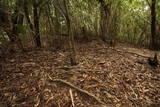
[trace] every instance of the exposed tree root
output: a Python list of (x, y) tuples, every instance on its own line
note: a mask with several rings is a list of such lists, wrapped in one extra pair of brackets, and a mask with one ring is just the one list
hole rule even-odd
[(104, 102), (103, 102), (98, 98), (92, 94), (87, 91), (81, 89), (77, 87), (70, 83), (60, 79), (55, 79), (51, 80), (50, 78), (49, 82), (53, 83), (51, 82), (58, 82), (66, 85), (67, 86), (68, 86), (78, 91), (79, 92), (88, 96), (91, 98), (92, 98), (100, 104), (103, 106), (101, 107), (106, 107)]

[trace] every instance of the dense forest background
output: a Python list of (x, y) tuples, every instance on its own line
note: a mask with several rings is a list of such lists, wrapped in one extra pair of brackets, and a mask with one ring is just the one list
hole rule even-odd
[(0, 0), (0, 23), (1, 21), (0, 30), (1, 34), (0, 39), (1, 44), (5, 44), (9, 41), (19, 41), (19, 47), (23, 48), (24, 46), (30, 44), (31, 46), (42, 47), (48, 46), (60, 48), (64, 47), (64, 44), (69, 41), (71, 41), (72, 46), (74, 39), (81, 40), (86, 40), (96, 38), (100, 38), (104, 41), (111, 44), (115, 44), (116, 42), (120, 42), (133, 44), (139, 46), (143, 46), (158, 49), (160, 46), (159, 39), (160, 41), (160, 14), (158, 11), (160, 8), (160, 4), (158, 0), (91, 0), (93, 1), (85, 0)]
[(159, 107), (160, 103), (160, 65), (159, 61), (160, 49), (160, 0), (0, 0), (0, 107), (83, 107)]

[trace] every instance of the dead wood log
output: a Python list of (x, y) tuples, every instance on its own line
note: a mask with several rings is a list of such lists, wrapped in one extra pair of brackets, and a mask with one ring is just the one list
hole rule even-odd
[(74, 89), (82, 94), (89, 96), (91, 98), (92, 98), (100, 104), (103, 106), (101, 107), (106, 107), (104, 102), (103, 102), (98, 98), (92, 94), (87, 91), (84, 90), (79, 88), (68, 82), (60, 79), (55, 79), (51, 80), (52, 79), (48, 80), (50, 83), (56, 82), (64, 84), (67, 86), (68, 86)]

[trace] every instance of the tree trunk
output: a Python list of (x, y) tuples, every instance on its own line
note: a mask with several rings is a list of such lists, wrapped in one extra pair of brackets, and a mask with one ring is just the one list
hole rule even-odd
[(40, 20), (38, 13), (38, 9), (36, 1), (34, 1), (33, 6), (34, 22), (35, 32), (34, 39), (37, 47), (41, 47), (40, 33), (39, 26), (39, 18)]
[(18, 47), (22, 49), (22, 51), (23, 49), (24, 51), (23, 46), (21, 39), (18, 37), (20, 32), (21, 32), (19, 28), (20, 27), (24, 26), (23, 25), (23, 22), (24, 16), (20, 11), (23, 5), (23, 2), (21, 0), (17, 0), (16, 5), (14, 12), (12, 16), (12, 26), (13, 24), (12, 28), (12, 32), (13, 40), (11, 41), (16, 42), (17, 42)]
[(23, 6), (25, 15), (28, 25), (29, 23), (29, 26), (34, 36), (34, 27), (29, 16), (28, 5), (27, 0), (24, 0), (24, 8)]
[(110, 3), (106, 4), (104, 0), (99, 0), (100, 5), (101, 5), (100, 9), (101, 13), (101, 18), (100, 22), (101, 20), (100, 24), (101, 30), (101, 35), (100, 36), (102, 40), (109, 43), (109, 45), (112, 40), (112, 32), (113, 34), (112, 30), (114, 26), (113, 25), (114, 22), (112, 22), (113, 18), (112, 20), (113, 16), (111, 14), (111, 9), (110, 11), (111, 6), (110, 8)]
[(69, 40), (70, 54), (70, 58), (71, 66), (77, 65), (76, 58), (76, 51), (75, 46), (74, 39), (72, 31), (70, 17), (69, 16), (68, 7), (65, 0), (64, 0), (65, 10), (66, 8), (66, 13), (65, 18), (66, 16), (66, 21), (68, 29)]
[(105, 30), (106, 32), (106, 17), (104, 17), (104, 11), (101, 6), (101, 15), (100, 26), (101, 34), (100, 32), (100, 37), (102, 41), (106, 41)]
[(36, 1), (33, 1), (33, 11), (34, 21), (34, 25), (33, 25), (29, 16), (28, 5), (28, 4), (27, 0), (24, 0), (24, 7), (23, 7), (25, 15), (27, 22), (28, 23), (32, 33), (35, 45), (37, 46), (35, 47), (41, 47), (40, 31), (39, 28), (39, 18), (40, 20), (38, 13), (38, 7)]
[(157, 49), (158, 48), (157, 46), (157, 42), (156, 38), (157, 40), (156, 35), (156, 0), (152, 0), (151, 11), (151, 43), (150, 41), (151, 45), (152, 50), (153, 49)]
[(100, 38), (104, 41), (106, 41), (106, 36), (107, 24), (108, 12), (108, 8), (104, 1), (103, 0), (99, 0), (100, 6), (101, 4), (100, 10), (101, 14), (101, 18), (100, 22), (101, 20), (100, 25), (101, 31)]

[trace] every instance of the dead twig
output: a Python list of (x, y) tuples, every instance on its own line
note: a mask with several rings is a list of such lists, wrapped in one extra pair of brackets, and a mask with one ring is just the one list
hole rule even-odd
[(72, 89), (69, 90), (70, 93), (72, 105), (74, 107), (74, 102), (73, 98)]

